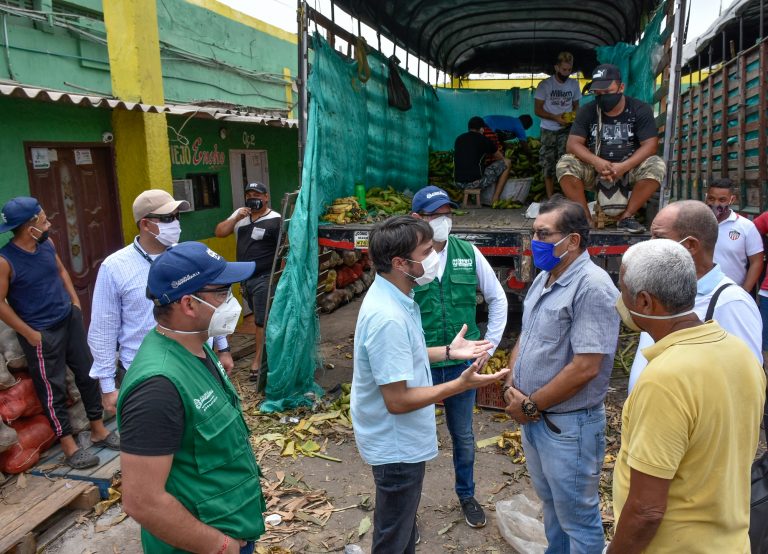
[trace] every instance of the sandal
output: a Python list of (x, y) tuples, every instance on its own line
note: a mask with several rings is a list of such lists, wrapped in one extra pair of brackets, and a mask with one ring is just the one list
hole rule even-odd
[(91, 444), (96, 447), (104, 447), (113, 450), (120, 450), (120, 439), (119, 435), (117, 431), (113, 431), (104, 439), (99, 441), (95, 441)]
[(99, 465), (99, 457), (93, 454), (88, 453), (84, 448), (80, 448), (72, 455), (68, 457), (65, 457), (65, 463), (73, 469), (85, 469)]
[(252, 370), (254, 369), (250, 370), (249, 379), (252, 382), (258, 382), (260, 378), (260, 370)]

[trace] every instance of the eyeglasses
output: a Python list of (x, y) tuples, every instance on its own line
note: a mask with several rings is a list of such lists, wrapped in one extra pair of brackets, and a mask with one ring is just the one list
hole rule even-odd
[(220, 286), (222, 287), (208, 288), (199, 290), (194, 294), (206, 293), (213, 294), (215, 299), (221, 303), (223, 303), (227, 301), (232, 293), (231, 292), (231, 286)]
[(565, 233), (558, 231), (535, 230), (533, 232), (533, 237), (541, 240), (545, 240), (554, 235), (562, 235)]
[(180, 212), (175, 212), (175, 213), (163, 215), (149, 214), (145, 216), (145, 219), (155, 219), (162, 223), (170, 223), (175, 220), (179, 220), (180, 216)]

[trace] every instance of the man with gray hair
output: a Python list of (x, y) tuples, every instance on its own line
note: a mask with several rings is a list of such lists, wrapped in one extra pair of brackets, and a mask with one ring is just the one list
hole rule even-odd
[(766, 374), (744, 341), (726, 332), (714, 321), (702, 323), (694, 311), (697, 292), (697, 278), (695, 262), (684, 247), (669, 239), (645, 241), (630, 247), (623, 257), (620, 275), (621, 296), (617, 308), (627, 326), (637, 326), (649, 333), (656, 343), (642, 352), (650, 362), (624, 405), (622, 416), (622, 443), (614, 471), (613, 492), (616, 532), (605, 552), (627, 554), (643, 552), (749, 552), (750, 468), (759, 439), (759, 421), (765, 397)]
[[(714, 318), (722, 328), (745, 341), (762, 364), (761, 340), (762, 334), (762, 320), (754, 299), (731, 279), (724, 274), (719, 265), (714, 262), (715, 246), (718, 240), (718, 223), (710, 208), (703, 201), (685, 200), (673, 203), (661, 210), (651, 224), (651, 238), (666, 238), (679, 242), (688, 250), (694, 261), (697, 279), (697, 290), (694, 311), (703, 322)], [(637, 380), (647, 364), (641, 350), (653, 344), (653, 339), (646, 333), (641, 333), (638, 348), (631, 370), (628, 389), (631, 394)]]

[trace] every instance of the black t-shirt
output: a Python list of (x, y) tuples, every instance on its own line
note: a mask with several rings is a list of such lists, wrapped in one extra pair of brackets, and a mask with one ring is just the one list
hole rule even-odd
[(456, 138), (454, 147), (455, 179), (457, 182), (466, 183), (480, 179), (482, 176), (482, 170), (481, 163), (484, 156), (496, 154), (497, 147), (492, 141), (482, 134), (474, 131), (469, 131)]
[(237, 261), (256, 261), (256, 267), (254, 276), (268, 274), (271, 270), (282, 220), (280, 214), (271, 210), (255, 221), (250, 221), (250, 218), (245, 218), (237, 222), (235, 229), (237, 240), (237, 248), (236, 255)]
[[(601, 144), (599, 157), (614, 162), (620, 162), (630, 157), (639, 147), (641, 142), (658, 135), (652, 109), (649, 105), (637, 99), (625, 96), (625, 110), (616, 117), (612, 117), (602, 114), (602, 123)], [(595, 101), (580, 107), (569, 134), (582, 137), (588, 137), (587, 146), (591, 152), (595, 152), (595, 142), (597, 130), (597, 107)]]
[[(183, 403), (175, 386), (165, 377), (157, 376), (148, 379), (133, 389), (121, 406), (120, 448), (122, 452), (143, 456), (156, 456), (173, 454), (180, 449), (183, 436), (185, 419)], [(222, 378), (215, 362), (207, 357), (198, 359), (218, 381), (223, 384)]]

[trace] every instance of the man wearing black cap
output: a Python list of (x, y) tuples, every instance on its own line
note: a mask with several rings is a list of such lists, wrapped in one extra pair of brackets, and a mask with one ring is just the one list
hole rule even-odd
[(245, 207), (239, 208), (227, 219), (218, 224), (214, 234), (221, 239), (235, 232), (237, 241), (237, 261), (256, 261), (256, 270), (252, 277), (242, 284), (243, 295), (254, 315), (255, 330), (255, 352), (251, 367), (251, 381), (259, 383), (259, 388), (263, 388), (264, 380), (260, 379), (264, 341), (264, 329), (269, 279), (282, 221), (281, 215), (269, 207), (269, 191), (264, 184), (254, 182), (245, 187)]
[[(491, 186), (495, 187), (492, 202), (496, 202), (499, 198), (510, 172), (510, 162), (502, 155), (498, 145), (484, 135), (485, 122), (481, 117), (475, 116), (468, 121), (468, 131), (462, 134), (456, 138), (454, 148), (454, 178), (457, 186), (462, 189), (475, 188), (484, 189)], [(481, 165), (483, 161), (490, 159), (491, 163), (483, 169)]]
[(142, 545), (145, 552), (156, 554), (185, 551), (226, 553), (253, 552), (253, 543), (264, 531), (263, 513), (265, 506), (259, 482), (260, 472), (248, 440), (248, 428), (243, 418), (239, 397), (217, 357), (206, 343), (208, 337), (232, 334), (242, 310), (231, 292), (231, 284), (247, 279), (255, 269), (254, 262), (230, 263), (201, 243), (184, 242), (170, 248), (153, 262), (148, 273), (147, 296), (154, 304), (153, 313), (158, 326), (146, 335), (122, 384), (118, 398), (117, 415), (122, 435), (121, 458), (124, 510), (142, 526)]
[(563, 192), (570, 199), (582, 205), (591, 224), (591, 219), (584, 191), (598, 187), (598, 201), (606, 213), (618, 219), (617, 228), (632, 233), (642, 233), (646, 229), (633, 217), (659, 187), (667, 171), (664, 162), (656, 153), (658, 145), (658, 134), (652, 108), (645, 102), (623, 95), (624, 87), (619, 69), (612, 64), (604, 64), (597, 67), (593, 73), (590, 89), (595, 95), (595, 102), (584, 105), (579, 109), (568, 138), (566, 153), (558, 162), (556, 172)]
[(88, 348), (79, 300), (70, 277), (57, 254), (48, 234), (51, 225), (37, 200), (30, 197), (17, 197), (7, 202), (0, 212), (0, 232), (13, 231), (13, 237), (0, 251), (0, 319), (16, 331), (19, 343), (26, 357), (30, 374), (45, 414), (61, 444), (66, 464), (78, 470), (98, 465), (99, 457), (79, 447), (73, 437), (67, 410), (66, 366), (74, 372), (76, 385), (81, 394), (91, 429), (91, 439), (95, 445), (119, 450), (119, 438), (116, 432), (111, 433), (103, 426), (101, 400), (98, 382), (88, 377), (92, 359)]

